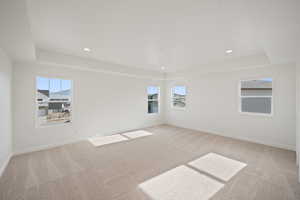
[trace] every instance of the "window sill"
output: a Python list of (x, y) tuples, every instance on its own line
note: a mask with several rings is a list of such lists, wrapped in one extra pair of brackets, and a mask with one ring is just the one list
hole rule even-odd
[(146, 113), (149, 115), (159, 115), (161, 113)]
[(71, 122), (67, 123), (60, 123), (56, 124), (42, 125), (36, 125), (36, 128), (49, 128), (53, 127), (68, 126), (72, 126), (73, 123)]
[(242, 115), (254, 116), (263, 117), (267, 117), (272, 118), (273, 117), (273, 113), (269, 114), (259, 113), (245, 112), (240, 112), (242, 111), (238, 112)]
[(182, 108), (173, 107), (171, 108), (172, 110), (185, 111), (186, 109), (187, 108)]

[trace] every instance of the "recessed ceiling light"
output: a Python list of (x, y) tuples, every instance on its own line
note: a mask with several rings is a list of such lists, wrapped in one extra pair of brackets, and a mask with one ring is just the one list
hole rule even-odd
[(225, 53), (229, 54), (233, 52), (233, 50), (229, 49), (225, 51), (227, 52)]
[(163, 66), (160, 68), (163, 70), (165, 70), (165, 67)]
[(84, 48), (82, 49), (86, 52), (90, 52), (92, 50), (89, 48)]

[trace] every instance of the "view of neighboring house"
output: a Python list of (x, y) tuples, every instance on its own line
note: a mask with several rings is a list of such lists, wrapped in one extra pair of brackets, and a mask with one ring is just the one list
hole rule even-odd
[(40, 122), (41, 125), (45, 124), (54, 123), (67, 123), (71, 121), (71, 91), (70, 89), (68, 90), (64, 90), (56, 92), (49, 92), (49, 90), (39, 90), (37, 91), (38, 111), (38, 115)]
[(40, 117), (47, 116), (48, 114), (48, 108), (49, 94), (49, 90), (38, 90), (37, 94), (38, 108), (38, 117)]
[(172, 89), (172, 106), (175, 108), (185, 108), (186, 104), (186, 87), (184, 86), (174, 86)]
[(173, 106), (176, 107), (181, 107), (181, 108), (185, 107), (186, 103), (185, 102), (186, 95), (183, 95), (175, 93), (173, 95)]
[(242, 81), (241, 84), (241, 95), (244, 96), (268, 96), (272, 95), (272, 80), (267, 79), (267, 80), (262, 79), (260, 80), (252, 80)]
[(241, 111), (244, 112), (256, 113), (271, 114), (272, 112), (272, 79), (259, 79), (255, 80), (249, 80), (241, 81), (241, 89), (240, 93), (241, 97)]
[(148, 92), (148, 113), (158, 113), (159, 111), (158, 97), (158, 93), (150, 94)]
[(148, 94), (148, 99), (150, 100), (154, 100), (158, 99), (158, 94), (157, 93), (155, 94)]

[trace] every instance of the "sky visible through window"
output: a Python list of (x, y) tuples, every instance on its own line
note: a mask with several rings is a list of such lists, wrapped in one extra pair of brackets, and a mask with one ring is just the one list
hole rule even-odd
[(153, 86), (149, 86), (147, 89), (147, 93), (150, 94), (158, 94), (158, 87)]
[(272, 82), (272, 78), (264, 78), (261, 80), (268, 82)]
[(182, 95), (186, 95), (186, 87), (184, 86), (175, 86), (173, 89), (173, 93)]
[(50, 92), (56, 92), (64, 90), (67, 90), (71, 89), (71, 82), (70, 80), (52, 79), (40, 77), (37, 77), (37, 88), (40, 90), (50, 90)]

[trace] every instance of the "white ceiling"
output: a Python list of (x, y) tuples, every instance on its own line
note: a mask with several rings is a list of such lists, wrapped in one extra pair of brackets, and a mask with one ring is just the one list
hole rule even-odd
[[(267, 55), (271, 63), (294, 62), (296, 58), (296, 48), (299, 42), (300, 29), (299, 0), (150, 0), (35, 0), (27, 0), (28, 21), (30, 25), (31, 35), (35, 47), (66, 54), (87, 57), (107, 62), (152, 70), (160, 70), (161, 66), (165, 66), (167, 71), (174, 71), (194, 67), (221, 60), (259, 54)], [(83, 51), (83, 47), (89, 47), (92, 51), (88, 53)], [(228, 55), (224, 52), (228, 49), (232, 49), (233, 53)]]
[(0, 0), (0, 48), (3, 48), (9, 55), (12, 59), (17, 60), (35, 60), (35, 49), (32, 36), (30, 29), (27, 12), (27, 8), (26, 1), (18, 0)]

